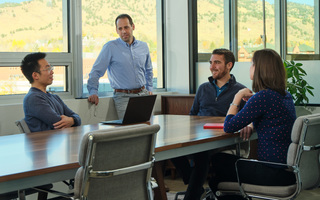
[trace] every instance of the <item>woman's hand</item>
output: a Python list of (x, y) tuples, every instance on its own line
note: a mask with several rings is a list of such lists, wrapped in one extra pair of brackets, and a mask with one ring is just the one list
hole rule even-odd
[(253, 97), (253, 92), (249, 89), (248, 88), (244, 88), (244, 89), (239, 90), (237, 94), (236, 95), (238, 99), (241, 99), (245, 101), (249, 101), (248, 100), (252, 95)]
[(244, 141), (248, 141), (251, 135), (252, 135), (253, 130), (253, 126), (254, 125), (250, 124), (249, 125), (240, 130), (240, 136)]
[(237, 114), (240, 107), (241, 99), (244, 99), (242, 100), (246, 101), (253, 95), (252, 91), (247, 88), (245, 88), (240, 90), (239, 90), (234, 97), (233, 102), (231, 103), (228, 111), (227, 114), (228, 115), (232, 114), (233, 115)]

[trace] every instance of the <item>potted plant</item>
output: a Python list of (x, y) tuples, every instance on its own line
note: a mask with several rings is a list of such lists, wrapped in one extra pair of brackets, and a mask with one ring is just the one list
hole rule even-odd
[(309, 104), (309, 98), (306, 96), (309, 94), (313, 96), (314, 96), (313, 92), (312, 91), (314, 88), (308, 84), (306, 80), (304, 80), (304, 76), (308, 75), (307, 74), (302, 68), (303, 64), (297, 62), (284, 60), (284, 65), (286, 70), (287, 76), (287, 91), (292, 95), (294, 102), (296, 106), (300, 105), (304, 105), (305, 106), (308, 102)]

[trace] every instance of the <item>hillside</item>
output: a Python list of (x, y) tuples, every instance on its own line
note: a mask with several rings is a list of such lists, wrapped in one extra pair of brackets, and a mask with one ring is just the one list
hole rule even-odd
[[(62, 0), (33, 0), (20, 3), (10, 3), (0, 4), (0, 51), (48, 51), (59, 52), (67, 51), (63, 43)], [(128, 13), (133, 17), (136, 27), (134, 34), (137, 39), (148, 42), (153, 57), (156, 56), (157, 31), (156, 30), (156, 2), (148, 0), (86, 0), (82, 2), (83, 35), (84, 40), (83, 51), (88, 53), (99, 52), (103, 44), (108, 41), (117, 37), (114, 24), (114, 18), (121, 13)], [(198, 0), (199, 48), (205, 50), (223, 46), (224, 25), (223, 0)], [(305, 5), (293, 3), (288, 3), (288, 36), (289, 46), (294, 47), (297, 43), (309, 45), (312, 45), (314, 41), (314, 21), (313, 16), (307, 18), (304, 16), (311, 16), (307, 13), (313, 13), (313, 7)], [(239, 2), (238, 32), (239, 40), (239, 45), (256, 45), (261, 44), (260, 36), (262, 33), (262, 5), (261, 0), (253, 0), (248, 3)], [(267, 43), (274, 43), (274, 6), (269, 4), (266, 0), (267, 26)]]
[[(10, 3), (0, 4), (0, 50), (21, 51), (51, 51), (55, 52), (68, 51), (63, 48), (62, 0), (32, 0), (20, 4), (16, 3)], [(136, 25), (136, 30), (133, 34), (141, 40), (148, 42), (151, 48), (155, 49), (156, 39), (156, 29), (155, 2), (147, 0), (140, 1), (139, 3), (133, 0), (87, 0), (82, 1), (83, 13), (82, 11), (83, 24), (83, 36), (91, 39), (100, 44), (117, 37), (114, 24), (114, 20), (117, 15), (124, 13), (130, 14), (133, 18)], [(99, 52), (101, 49), (101, 45), (97, 46), (95, 42), (85, 47), (84, 51), (91, 50), (95, 50), (91, 48), (98, 48)]]
[[(207, 52), (212, 49), (220, 47), (223, 45), (224, 25), (223, 0), (198, 0), (198, 28), (199, 50), (203, 52)], [(258, 45), (262, 43), (260, 36), (263, 32), (263, 25), (262, 21), (263, 17), (262, 8), (262, 0), (252, 0), (250, 1), (238, 1), (238, 39), (240, 47), (241, 45), (247, 46)], [(310, 16), (310, 13), (314, 13), (313, 7), (306, 5), (288, 2), (288, 26), (287, 30), (288, 34), (288, 46), (293, 47), (298, 44), (314, 45), (314, 16)], [(266, 0), (266, 26), (267, 42), (274, 46), (275, 38), (275, 22), (274, 5), (272, 5)]]

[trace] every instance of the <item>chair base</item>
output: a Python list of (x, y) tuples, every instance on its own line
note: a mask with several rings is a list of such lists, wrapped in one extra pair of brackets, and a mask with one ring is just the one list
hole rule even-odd
[[(201, 197), (200, 199), (202, 200), (206, 199), (204, 200), (214, 200), (216, 199), (213, 193), (210, 188), (206, 188), (205, 191), (205, 192)], [(180, 191), (182, 192), (177, 192), (175, 196), (174, 200), (178, 200), (178, 197), (182, 195), (185, 195), (186, 193), (186, 191)]]
[[(283, 186), (265, 186), (253, 185), (244, 183), (243, 182), (242, 187), (247, 195), (251, 197), (265, 199), (270, 199), (274, 198), (283, 199), (289, 199), (295, 196), (297, 191), (297, 185)], [(230, 195), (241, 195), (241, 193), (239, 190), (239, 186), (237, 182), (220, 182), (218, 186), (217, 196)]]
[[(0, 200), (16, 199), (18, 198), (23, 200), (24, 198), (25, 200), (25, 196), (33, 194), (38, 193), (38, 200), (47, 200), (48, 193), (45, 191), (43, 190), (48, 190), (52, 188), (54, 186), (51, 184), (46, 184), (48, 185), (44, 185), (34, 188), (29, 188), (24, 190), (12, 192), (7, 193), (3, 194), (0, 194)], [(39, 191), (40, 188), (43, 191)], [(20, 191), (20, 196), (19, 194)]]

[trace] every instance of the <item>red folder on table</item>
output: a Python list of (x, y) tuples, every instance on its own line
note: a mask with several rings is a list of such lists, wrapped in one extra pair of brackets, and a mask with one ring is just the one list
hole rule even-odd
[(206, 129), (223, 129), (224, 125), (224, 123), (207, 123), (205, 124), (204, 124), (203, 128)]

